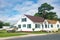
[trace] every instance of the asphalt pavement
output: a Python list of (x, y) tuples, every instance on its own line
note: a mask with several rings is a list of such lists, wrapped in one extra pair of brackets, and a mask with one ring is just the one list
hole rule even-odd
[(45, 35), (39, 36), (41, 35), (35, 36), (25, 37), (21, 37), (19, 38), (18, 36), (18, 38), (6, 39), (7, 40), (60, 40), (60, 34), (48, 34), (50, 35)]

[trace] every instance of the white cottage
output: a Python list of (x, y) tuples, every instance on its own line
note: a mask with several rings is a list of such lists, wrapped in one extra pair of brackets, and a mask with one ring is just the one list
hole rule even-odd
[[(58, 30), (58, 28), (59, 26), (60, 28), (60, 23), (58, 21), (52, 20), (45, 20), (44, 18), (40, 17), (32, 16), (28, 15), (25, 15), (21, 16), (20, 20), (13, 26), (16, 26), (18, 29), (18, 31), (41, 31), (42, 30), (47, 31)], [(57, 27), (57, 26), (58, 26), (58, 27)]]
[(48, 31), (58, 31), (59, 27), (60, 29), (60, 25), (59, 21), (55, 20), (44, 20), (43, 25), (44, 26), (43, 30)]

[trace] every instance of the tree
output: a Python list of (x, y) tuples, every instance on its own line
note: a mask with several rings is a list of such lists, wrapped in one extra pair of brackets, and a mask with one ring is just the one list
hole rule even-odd
[(49, 19), (54, 20), (52, 19), (57, 20), (58, 16), (57, 17), (56, 12), (50, 12), (45, 15), (46, 19)]
[(39, 7), (38, 8), (38, 13), (34, 13), (36, 14), (33, 16), (38, 16), (42, 17), (46, 19), (57, 19), (58, 16), (57, 16), (55, 12), (51, 12), (49, 11), (54, 9), (54, 7), (53, 7), (49, 4), (45, 3), (43, 4)]
[(10, 23), (6, 22), (5, 24), (3, 21), (0, 21), (0, 28), (2, 28), (4, 26), (10, 26)]
[(36, 12), (34, 16), (41, 16), (37, 13)]
[(3, 24), (2, 20), (1, 22), (0, 20), (0, 28), (2, 28)]
[(6, 22), (8, 23), (4, 23), (4, 26), (10, 26), (10, 23)]
[(59, 21), (60, 21), (60, 18), (56, 19)]
[(49, 4), (45, 3), (41, 5), (38, 9), (38, 13), (42, 13), (45, 14), (47, 12), (45, 11), (49, 11), (55, 8), (53, 7)]

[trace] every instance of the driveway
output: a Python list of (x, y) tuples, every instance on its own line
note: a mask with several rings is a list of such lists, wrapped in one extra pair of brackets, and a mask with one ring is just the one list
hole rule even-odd
[(48, 34), (50, 35), (45, 35), (41, 36), (37, 35), (39, 36), (35, 36), (25, 37), (18, 38), (6, 39), (9, 40), (60, 40), (60, 34)]

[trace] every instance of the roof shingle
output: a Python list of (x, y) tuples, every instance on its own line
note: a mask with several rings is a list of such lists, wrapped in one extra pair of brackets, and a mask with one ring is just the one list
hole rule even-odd
[(56, 24), (58, 22), (55, 20), (47, 20), (49, 24)]
[(40, 17), (32, 16), (28, 15), (24, 15), (27, 16), (31, 21), (36, 22), (44, 22), (44, 18)]

